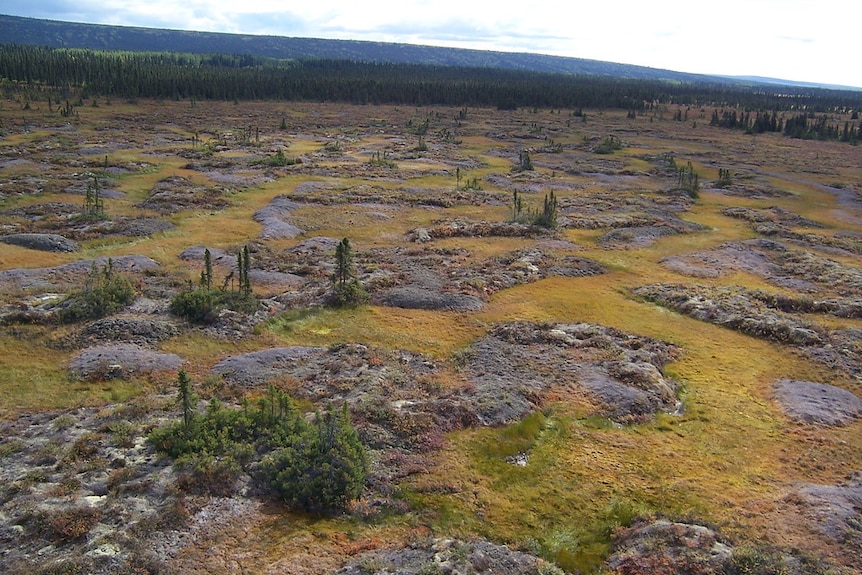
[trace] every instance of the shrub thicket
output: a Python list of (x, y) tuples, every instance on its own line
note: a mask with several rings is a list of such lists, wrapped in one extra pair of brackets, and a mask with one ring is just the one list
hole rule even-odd
[(623, 146), (621, 140), (617, 137), (612, 135), (605, 138), (593, 151), (597, 154), (612, 154), (616, 151), (621, 150)]
[(134, 301), (134, 289), (130, 281), (113, 270), (113, 262), (109, 259), (107, 263), (100, 268), (94, 262), (92, 266), (84, 288), (69, 294), (61, 304), (56, 315), (57, 319), (60, 323), (72, 323), (80, 321), (100, 318), (117, 312)]
[(542, 227), (549, 229), (555, 229), (558, 225), (557, 219), (559, 203), (557, 197), (553, 191), (545, 195), (542, 210), (528, 208), (524, 211), (523, 200), (522, 196), (515, 190), (513, 197), (512, 217), (510, 221)]
[(678, 168), (678, 183), (677, 188), (685, 192), (693, 199), (697, 199), (699, 195), (699, 175), (694, 169), (690, 160), (684, 168)]
[[(306, 421), (287, 394), (270, 387), (269, 392), (255, 404), (245, 401), (241, 409), (230, 409), (214, 399), (203, 414), (189, 413), (185, 408), (183, 419), (153, 431), (148, 438), (158, 450), (176, 459), (181, 473), (180, 488), (222, 495), (229, 493), (242, 470), (252, 473), (292, 506), (306, 510), (319, 511), (343, 507), (362, 493), (368, 471), (366, 454), (345, 408), (337, 412), (330, 408), (311, 422)], [(181, 389), (180, 402), (185, 406), (190, 396), (189, 389)]]
[(169, 309), (172, 314), (192, 322), (206, 324), (213, 323), (217, 318), (220, 311), (226, 309), (249, 313), (255, 312), (259, 303), (252, 295), (234, 291), (201, 287), (184, 290), (176, 294), (171, 300)]
[(308, 509), (340, 508), (359, 496), (364, 486), (367, 473), (367, 464), (363, 446), (350, 422), (346, 407), (337, 413), (330, 407), (322, 416), (318, 413), (315, 424), (300, 433), (288, 446), (278, 449), (264, 460), (263, 467), (270, 486), (292, 505)]

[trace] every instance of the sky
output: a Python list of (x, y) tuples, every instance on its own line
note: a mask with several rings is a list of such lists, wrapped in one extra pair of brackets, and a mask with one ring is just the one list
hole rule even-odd
[(704, 74), (767, 77), (824, 84), (862, 87), (862, 69), (857, 42), (862, 6), (860, 0), (722, 0), (714, 3), (689, 0), (567, 0), (497, 1), (433, 0), (329, 0), (323, 1), (261, 0), (0, 0), (0, 14), (89, 23), (263, 35), (380, 41), (513, 52), (526, 52), (583, 58)]

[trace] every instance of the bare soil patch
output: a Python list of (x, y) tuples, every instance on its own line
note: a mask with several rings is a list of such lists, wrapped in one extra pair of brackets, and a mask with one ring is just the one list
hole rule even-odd
[(73, 252), (79, 250), (79, 245), (75, 242), (58, 234), (31, 234), (24, 233), (20, 234), (12, 234), (0, 237), (0, 242), (36, 250), (52, 252)]
[(178, 369), (184, 361), (175, 354), (160, 353), (132, 343), (111, 343), (85, 349), (70, 360), (69, 371), (72, 376), (82, 379), (102, 379), (129, 378), (147, 373), (172, 371)]
[(832, 426), (847, 425), (862, 416), (862, 400), (851, 392), (831, 385), (813, 382), (789, 380), (780, 380), (774, 384), (773, 389), (779, 403), (787, 414), (793, 419), (804, 423)]
[(45, 290), (63, 290), (82, 285), (83, 281), (93, 268), (99, 268), (107, 265), (110, 258), (114, 271), (124, 273), (137, 273), (158, 268), (159, 264), (150, 258), (138, 255), (129, 256), (101, 257), (90, 260), (81, 260), (68, 264), (47, 268), (39, 268), (0, 270), (0, 290), (18, 291), (20, 292), (38, 289)]
[(224, 196), (226, 191), (215, 187), (204, 187), (196, 185), (186, 178), (174, 176), (160, 181), (152, 188), (147, 199), (139, 206), (163, 214), (171, 214), (179, 211), (195, 209), (210, 210), (224, 209), (231, 204)]

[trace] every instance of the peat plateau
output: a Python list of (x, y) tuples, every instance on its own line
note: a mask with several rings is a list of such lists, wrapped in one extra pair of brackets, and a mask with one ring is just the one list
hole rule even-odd
[[(699, 573), (858, 573), (862, 568), (862, 266), (862, 149), (846, 143), (747, 134), (708, 125), (712, 109), (666, 109), (634, 114), (616, 111), (506, 110), (268, 102), (94, 101), (67, 118), (46, 107), (9, 99), (0, 102), (0, 377), (0, 569), (5, 573)], [(274, 390), (288, 394), (305, 418), (344, 404), (367, 454), (370, 469), (360, 496), (335, 512), (313, 513), (292, 509), (263, 485), (254, 465), (193, 468), (158, 452), (147, 438), (154, 429), (184, 417), (177, 399), (179, 369), (190, 376), (197, 412), (253, 404)], [(171, 312), (177, 294), (203, 281), (217, 294), (251, 292), (254, 304), (216, 310), (195, 324)], [(131, 296), (99, 317), (73, 316), (73, 296), (108, 284)], [(332, 306), (344, 237), (353, 249), (348, 275), (362, 287), (358, 305)], [(696, 187), (679, 172), (698, 174)]]

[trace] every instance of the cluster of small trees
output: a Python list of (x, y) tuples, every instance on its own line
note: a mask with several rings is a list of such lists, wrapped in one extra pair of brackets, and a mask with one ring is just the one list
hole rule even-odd
[(799, 114), (787, 120), (784, 125), (784, 134), (790, 137), (802, 139), (835, 140), (856, 145), (862, 136), (862, 124), (844, 122), (843, 130), (838, 123), (831, 123), (826, 115), (816, 117), (812, 114)]
[(611, 135), (603, 140), (593, 151), (597, 154), (613, 154), (614, 151), (622, 150), (622, 141), (617, 136)]
[(379, 167), (388, 168), (392, 169), (397, 167), (397, 164), (392, 160), (391, 160), (387, 151), (379, 152), (381, 151), (377, 151), (372, 153), (369, 164), (374, 167)]
[(178, 373), (178, 399), (182, 412), (181, 420), (153, 430), (148, 439), (160, 451), (176, 459), (178, 468), (192, 474), (197, 481), (196, 488), (218, 493), (230, 493), (241, 471), (245, 471), (264, 484), (291, 506), (304, 510), (319, 511), (342, 508), (361, 495), (368, 472), (367, 454), (349, 417), (346, 405), (337, 410), (330, 405), (324, 413), (317, 412), (311, 421), (307, 420), (287, 394), (271, 386), (266, 394), (255, 402), (245, 399), (239, 408), (229, 408), (216, 399), (211, 400), (204, 414), (197, 411), (198, 399), (191, 387), (190, 377), (183, 370)]
[[(254, 312), (259, 304), (253, 294), (250, 276), (250, 254), (248, 246), (244, 246), (237, 254), (236, 270), (229, 273), (224, 279), (220, 287), (215, 287), (214, 282), (212, 257), (209, 249), (204, 249), (203, 268), (197, 286), (190, 281), (187, 287), (179, 292), (172, 298), (169, 309), (173, 314), (196, 323), (213, 323), (221, 310), (226, 309), (247, 313)], [(362, 284), (356, 277), (353, 249), (349, 239), (345, 237), (336, 245), (335, 258), (335, 269), (332, 276), (332, 292), (328, 302), (335, 307), (350, 307), (367, 303), (369, 295)]]
[(776, 111), (768, 112), (756, 111), (753, 116), (751, 110), (745, 110), (738, 112), (735, 110), (724, 110), (720, 115), (716, 108), (711, 116), (710, 125), (724, 128), (744, 130), (749, 133), (780, 132), (783, 130), (784, 122), (783, 117), (779, 117)]
[(730, 169), (724, 168), (719, 168), (718, 179), (715, 183), (716, 187), (723, 188), (730, 186), (732, 183), (732, 178)]
[(551, 229), (556, 228), (558, 224), (557, 220), (558, 208), (558, 199), (553, 191), (545, 195), (543, 202), (542, 210), (528, 208), (524, 209), (523, 196), (516, 191), (513, 192), (512, 215), (511, 221), (521, 223), (525, 223)]
[(206, 248), (204, 252), (204, 266), (197, 287), (190, 282), (186, 289), (179, 292), (172, 298), (169, 309), (173, 314), (196, 323), (213, 323), (222, 309), (231, 309), (236, 311), (251, 312), (256, 311), (258, 303), (252, 292), (250, 276), (250, 255), (248, 246), (244, 246), (237, 254), (237, 286), (234, 290), (234, 272), (229, 273), (225, 278), (220, 288), (213, 287), (213, 270), (211, 252)]
[(700, 186), (699, 181), (699, 175), (694, 169), (692, 163), (689, 161), (685, 167), (678, 168), (677, 172), (678, 180), (677, 189), (684, 190), (691, 198), (698, 198)]
[(519, 152), (518, 160), (518, 164), (514, 167), (513, 166), (513, 171), (517, 172), (528, 171), (533, 171), (534, 167), (530, 155), (528, 151), (524, 150)]
[(100, 220), (106, 218), (103, 198), (101, 194), (101, 186), (97, 176), (91, 173), (91, 179), (88, 180), (87, 186), (85, 191), (84, 202), (80, 218), (88, 220)]
[[(460, 167), (456, 169), (456, 188), (463, 190), (482, 190), (481, 184), (478, 177), (468, 178), (464, 179), (461, 171)], [(462, 186), (462, 179), (465, 182)]]
[(260, 164), (271, 167), (284, 167), (303, 163), (301, 158), (288, 158), (283, 149), (279, 148), (275, 154), (259, 161)]
[(786, 119), (775, 111), (769, 112), (758, 111), (753, 113), (748, 110), (738, 112), (735, 110), (723, 111), (720, 115), (718, 110), (714, 110), (709, 125), (720, 127), (743, 130), (751, 134), (768, 132), (783, 133), (788, 137), (804, 139), (833, 140), (855, 144), (862, 138), (862, 124), (857, 123), (858, 113), (854, 112), (851, 117), (851, 121), (845, 121), (842, 128), (840, 123), (832, 121), (825, 114), (818, 116), (811, 112), (798, 114)]

